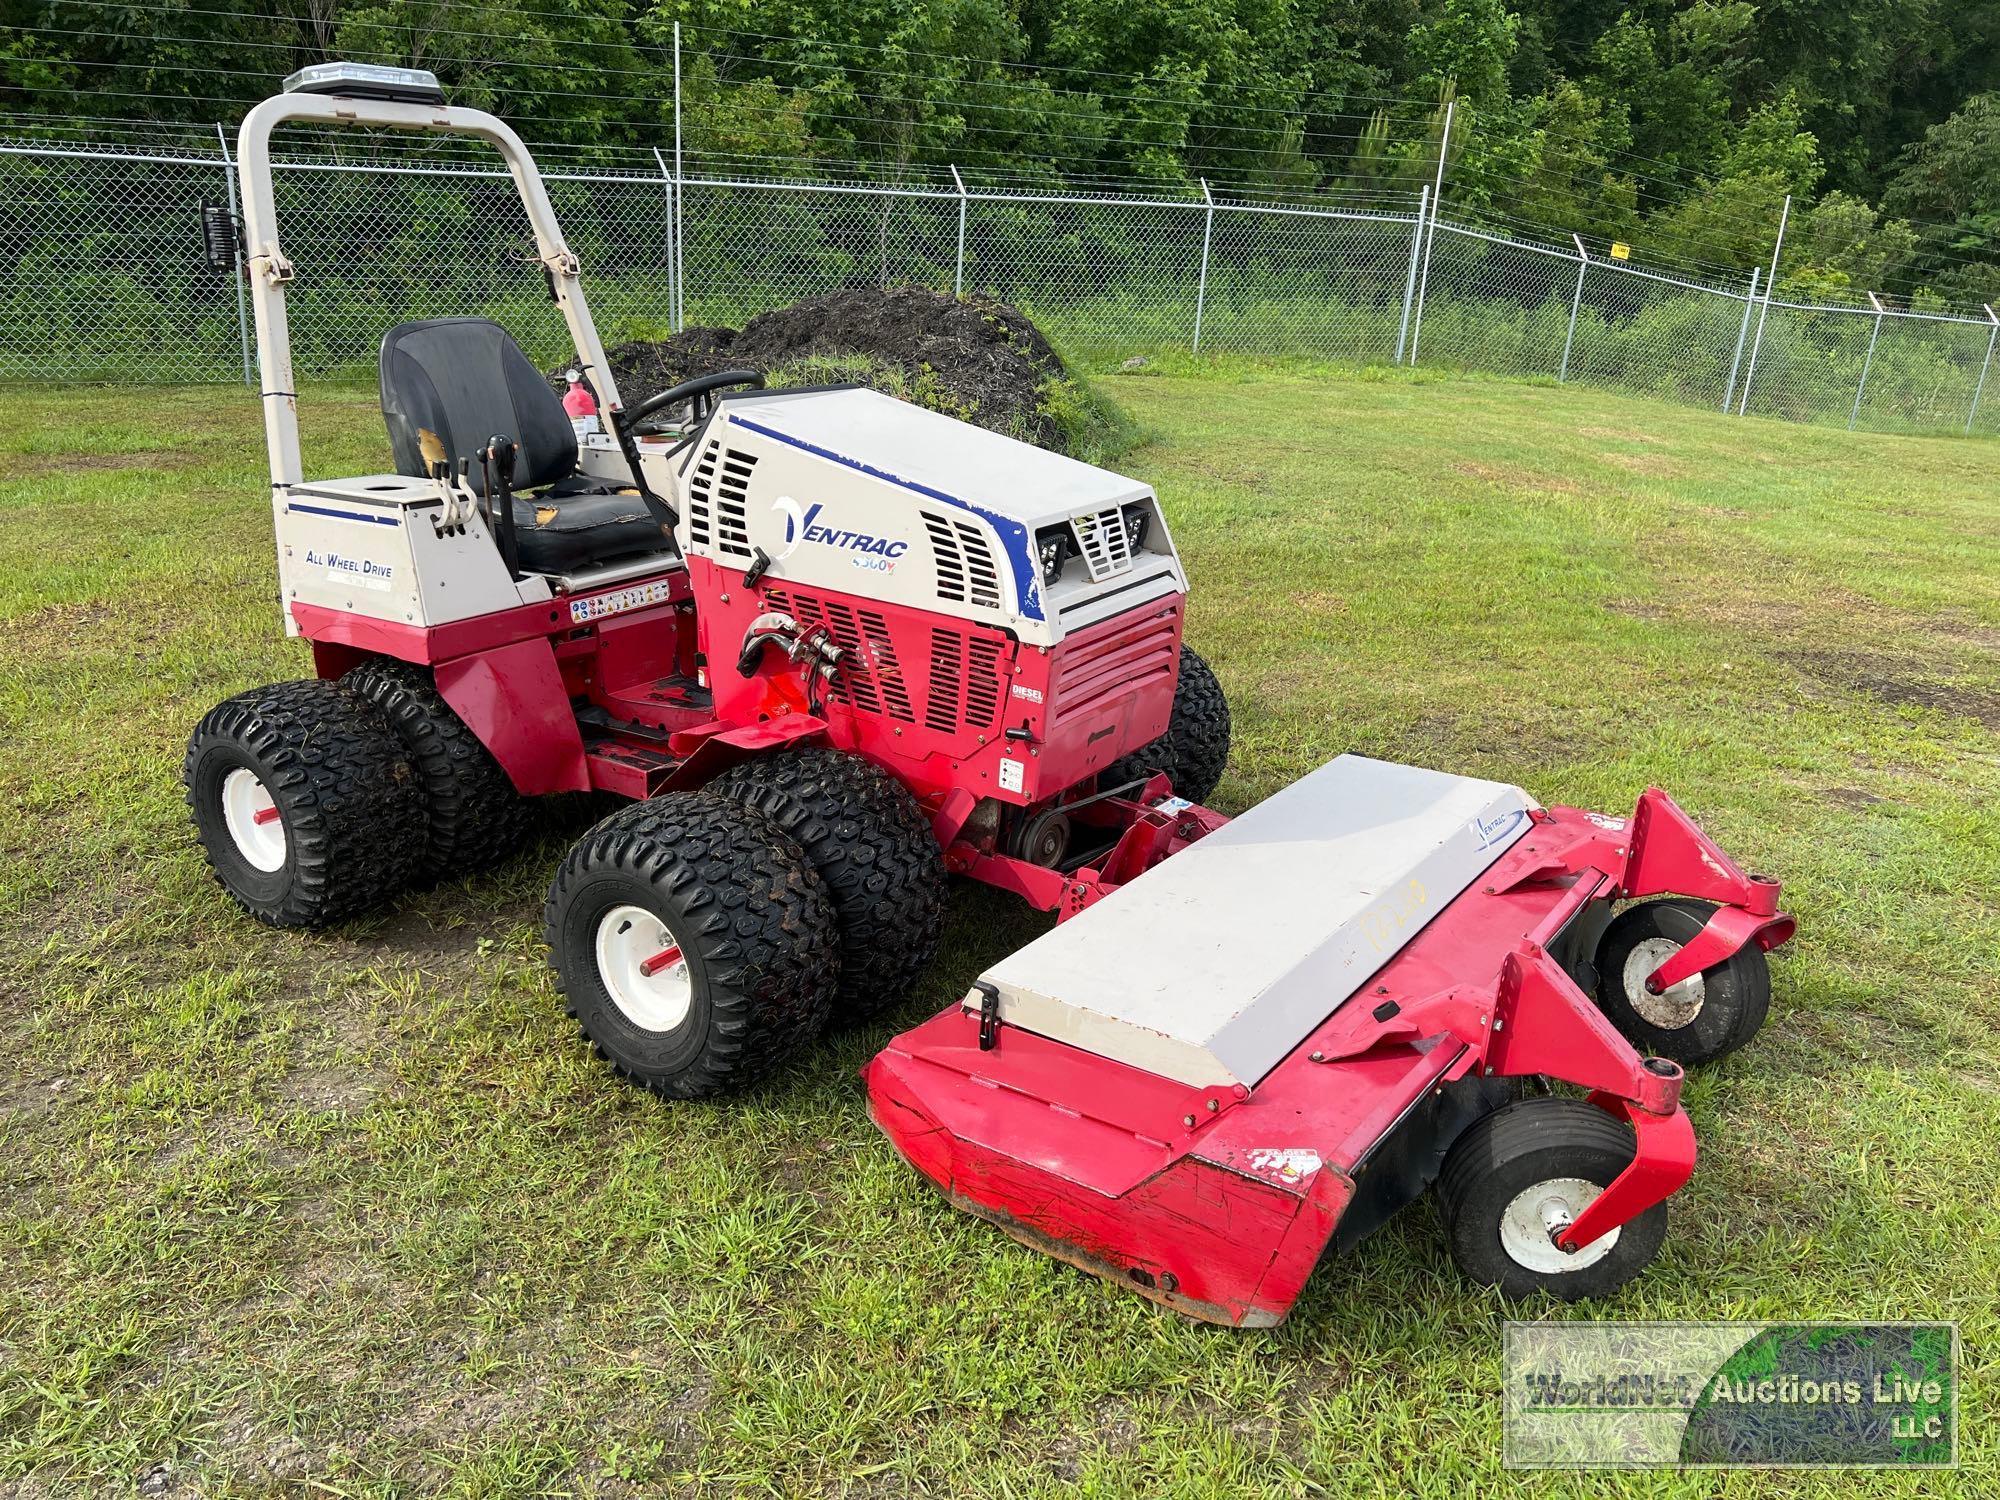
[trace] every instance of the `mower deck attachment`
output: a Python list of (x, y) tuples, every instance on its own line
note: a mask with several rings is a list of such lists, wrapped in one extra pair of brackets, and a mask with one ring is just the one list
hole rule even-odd
[(1283, 1320), (1329, 1241), (1350, 1246), (1434, 1181), (1455, 1141), (1510, 1098), (1509, 1079), (1538, 1075), (1589, 1089), (1591, 1103), (1630, 1127), (1632, 1160), (1581, 1212), (1546, 1229), (1558, 1257), (1583, 1254), (1677, 1190), (1693, 1171), (1694, 1147), (1675, 1063), (1642, 1059), (1585, 992), (1613, 899), (1674, 889), (1722, 903), (1699, 941), (1769, 948), (1792, 930), (1775, 911), (1776, 884), (1743, 874), (1659, 791), (1648, 792), (1631, 820), (1536, 806), (1517, 788), (1349, 757), (1324, 767), (992, 967), (965, 1001), (893, 1040), (865, 1070), (872, 1114), (900, 1152), (955, 1203), (1041, 1249), (1202, 1319), (1258, 1327)]

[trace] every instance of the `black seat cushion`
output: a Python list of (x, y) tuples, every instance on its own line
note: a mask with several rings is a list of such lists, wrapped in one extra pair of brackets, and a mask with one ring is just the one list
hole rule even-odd
[(380, 353), (381, 403), (398, 474), (423, 478), (430, 472), (422, 453), (422, 431), (435, 433), (455, 474), (462, 458), (470, 459), (469, 480), (478, 493), (486, 492), (477, 454), (498, 434), (520, 445), (512, 484), (524, 493), (560, 481), (576, 471), (577, 446), (571, 422), (554, 390), (507, 332), (488, 318), (459, 317), (411, 321), (393, 327), (384, 337)]
[(520, 446), (513, 482), (518, 561), (524, 570), (542, 573), (566, 573), (628, 555), (671, 550), (673, 545), (636, 490), (578, 474), (575, 432), (559, 398), (510, 335), (497, 324), (477, 316), (409, 321), (385, 334), (380, 353), (381, 402), (398, 473), (423, 478), (430, 472), (422, 452), (422, 432), (435, 434), (456, 474), (461, 457), (472, 459), (467, 476), (476, 493), (486, 494), (477, 454), (496, 436), (509, 437)]
[(518, 558), (522, 568), (532, 572), (555, 574), (566, 573), (628, 555), (667, 550), (669, 543), (636, 490), (626, 487), (615, 492), (583, 492), (580, 482), (571, 480), (540, 496), (513, 499)]

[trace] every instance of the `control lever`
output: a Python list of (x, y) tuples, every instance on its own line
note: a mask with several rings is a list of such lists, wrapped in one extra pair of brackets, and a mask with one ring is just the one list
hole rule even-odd
[(493, 517), (495, 533), (503, 561), (512, 579), (518, 582), (522, 575), (519, 568), (512, 487), (518, 446), (504, 434), (495, 434), (480, 454), (486, 490)]

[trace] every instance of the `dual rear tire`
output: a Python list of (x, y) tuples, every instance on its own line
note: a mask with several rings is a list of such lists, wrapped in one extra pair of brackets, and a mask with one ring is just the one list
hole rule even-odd
[(830, 1023), (872, 1016), (905, 998), (936, 952), (943, 914), (944, 870), (936, 841), (910, 793), (877, 767), (832, 749), (810, 747), (741, 764), (698, 793), (673, 793), (628, 807), (593, 828), (565, 860), (551, 888), (543, 919), (559, 988), (588, 1042), (621, 1076), (671, 1098), (704, 1098), (741, 1090), (765, 1075)]
[(463, 874), (491, 865), (516, 849), (526, 828), (526, 806), (491, 755), (444, 701), (428, 670), (398, 661), (373, 658), (337, 680), (304, 680), (258, 688), (226, 701), (204, 716), (191, 736), (182, 770), (185, 793), (199, 841), (216, 878), (236, 903), (257, 920), (282, 928), (319, 928), (358, 915), (413, 883)]

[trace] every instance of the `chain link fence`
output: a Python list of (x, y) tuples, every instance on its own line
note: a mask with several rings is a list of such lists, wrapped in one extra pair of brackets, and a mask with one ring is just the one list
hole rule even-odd
[[(919, 182), (813, 183), (675, 175), (657, 155), (655, 170), (551, 170), (545, 176), (607, 344), (699, 324), (737, 324), (761, 311), (846, 286), (915, 283), (944, 291), (987, 292), (1023, 306), (1072, 355), (1097, 366), (1170, 348), (1308, 357), (1352, 364), (1418, 364), (1574, 382), (1725, 411), (1881, 430), (2000, 433), (2000, 396), (1989, 390), (2000, 321), (1775, 300), (1752, 273), (1735, 287), (1682, 278), (1473, 226), (1421, 196), (1398, 212), (1235, 200), (1045, 194)], [(214, 153), (0, 144), (0, 254), (11, 273), (0, 296), (0, 378), (202, 383), (254, 379), (246, 300), (236, 279), (204, 267), (199, 208), (237, 202), (235, 170), (220, 132)], [(291, 289), (291, 327), (299, 373), (330, 377), (370, 370), (383, 331), (407, 318), (477, 311), (503, 322), (544, 365), (568, 358), (565, 333), (546, 295), (524, 214), (507, 173), (467, 165), (288, 158), (274, 168), (286, 250), (300, 272)]]

